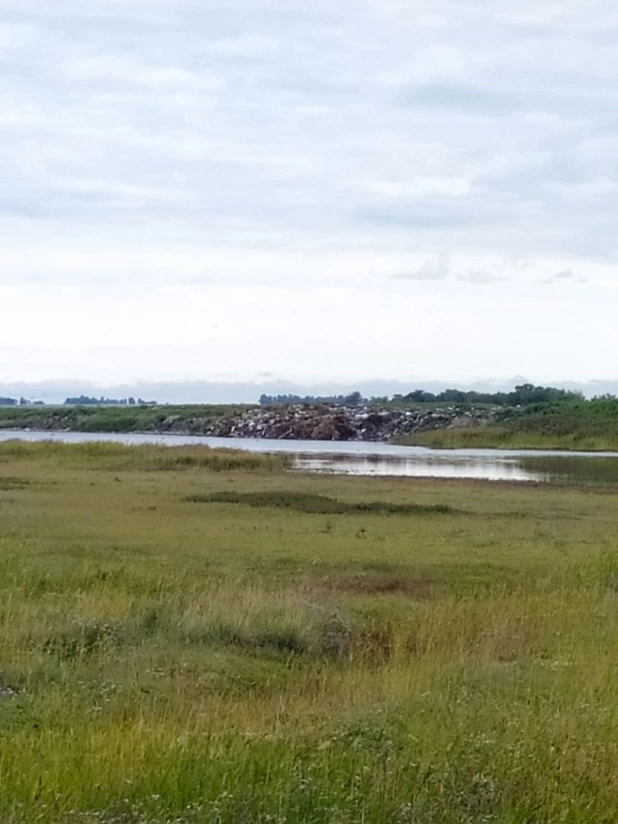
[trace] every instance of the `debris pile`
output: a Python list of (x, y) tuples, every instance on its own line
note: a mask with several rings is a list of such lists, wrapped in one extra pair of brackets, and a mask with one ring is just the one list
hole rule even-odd
[(227, 437), (335, 441), (387, 441), (393, 438), (418, 432), (454, 427), (475, 426), (485, 423), (488, 417), (477, 410), (463, 411), (453, 407), (428, 411), (391, 409), (379, 409), (367, 406), (356, 406), (300, 405), (261, 407), (215, 419), (168, 417), (157, 424), (156, 431), (177, 434), (194, 434)]

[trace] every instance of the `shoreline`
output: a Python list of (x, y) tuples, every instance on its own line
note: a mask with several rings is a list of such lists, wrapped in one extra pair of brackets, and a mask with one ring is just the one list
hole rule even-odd
[[(376, 440), (356, 439), (339, 440), (308, 438), (271, 438), (252, 435), (221, 435), (201, 434), (188, 431), (178, 432), (143, 430), (92, 431), (66, 428), (61, 429), (24, 427), (0, 427), (0, 440), (8, 442), (11, 437), (2, 437), (4, 433), (15, 436), (15, 440), (33, 441), (56, 440), (56, 436), (73, 435), (86, 441), (114, 442), (123, 443), (122, 438), (182, 439), (187, 438), (195, 443), (175, 444), (189, 447), (203, 445), (200, 441), (211, 440), (234, 442), (229, 445), (217, 444), (212, 449), (244, 450), (241, 441), (281, 443), (282, 448), (247, 450), (259, 452), (288, 453), (303, 457), (366, 457), (376, 460), (405, 460), (405, 453), (373, 451), (372, 447), (391, 447), (404, 450), (422, 449), (430, 452), (446, 454), (460, 452), (471, 453), (512, 453), (525, 457), (525, 453), (535, 453), (530, 457), (561, 454), (571, 457), (607, 457), (618, 458), (618, 442), (613, 446), (590, 444), (563, 444), (556, 440), (550, 440), (546, 443), (527, 443), (521, 440), (511, 443), (502, 442), (498, 444), (476, 438), (472, 444), (466, 439), (449, 443), (432, 442), (431, 438), (405, 439)], [(313, 445), (323, 445), (324, 449), (303, 449), (302, 444)], [(20, 438), (20, 433), (33, 435), (33, 438)], [(440, 432), (447, 434), (449, 429), (426, 434), (436, 435)], [(282, 446), (298, 444), (296, 449)], [(361, 451), (363, 446), (368, 447), (366, 452)]]

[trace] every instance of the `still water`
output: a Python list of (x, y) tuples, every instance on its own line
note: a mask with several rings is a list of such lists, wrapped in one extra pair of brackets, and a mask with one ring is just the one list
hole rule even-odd
[(231, 448), (259, 452), (283, 452), (292, 454), (295, 468), (306, 471), (361, 475), (484, 479), (502, 481), (558, 482), (592, 484), (618, 484), (618, 453), (600, 453), (488, 449), (434, 450), (423, 447), (399, 446), (385, 443), (306, 441), (139, 434), (52, 432), (0, 430), (0, 441), (15, 439), (30, 441), (48, 440), (71, 443), (104, 441), (127, 444), (205, 445), (215, 448)]

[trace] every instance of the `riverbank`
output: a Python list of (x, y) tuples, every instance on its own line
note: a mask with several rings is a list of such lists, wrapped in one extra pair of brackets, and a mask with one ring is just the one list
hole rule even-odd
[(516, 431), (503, 427), (494, 425), (471, 429), (450, 428), (427, 432), (416, 433), (395, 438), (393, 442), (406, 446), (422, 446), (434, 449), (492, 449), (515, 450), (555, 450), (581, 452), (605, 452), (618, 450), (618, 431), (595, 435), (574, 432), (556, 435), (539, 432)]
[(3, 634), (0, 674), (0, 819), (15, 824), (77, 824), (112, 821), (151, 824), (236, 824), (240, 821), (336, 822), (572, 821), (589, 824), (618, 819), (618, 678), (618, 615), (615, 608), (615, 493), (465, 483), (290, 475), (279, 465), (246, 457), (226, 466), (227, 455), (101, 444), (72, 446), (0, 444), (0, 507), (2, 512), (0, 618)]
[(320, 404), (295, 404), (271, 406), (144, 406), (112, 407), (82, 406), (0, 408), (0, 431), (24, 429), (53, 432), (110, 433), (308, 441), (393, 443), (445, 449), (467, 448), (587, 451), (613, 451), (618, 449), (618, 402), (601, 399), (597, 401), (517, 408), (421, 404), (412, 407), (372, 404), (359, 404), (351, 406)]

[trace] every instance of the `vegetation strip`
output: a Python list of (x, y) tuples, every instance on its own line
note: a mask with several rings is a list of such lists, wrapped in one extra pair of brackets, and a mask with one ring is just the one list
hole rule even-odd
[(244, 493), (223, 491), (210, 494), (197, 494), (186, 497), (187, 502), (203, 503), (244, 504), (253, 507), (270, 507), (287, 509), (312, 514), (355, 514), (364, 513), (409, 515), (423, 513), (449, 514), (454, 512), (453, 508), (444, 504), (422, 505), (411, 503), (392, 503), (384, 501), (371, 501), (349, 502), (336, 499), (323, 495), (283, 491), (261, 492), (248, 492)]

